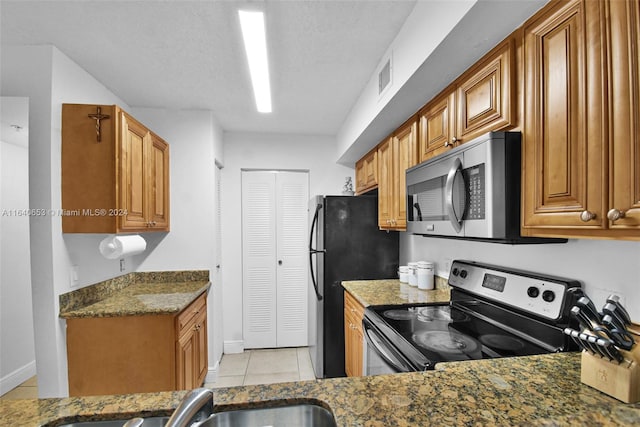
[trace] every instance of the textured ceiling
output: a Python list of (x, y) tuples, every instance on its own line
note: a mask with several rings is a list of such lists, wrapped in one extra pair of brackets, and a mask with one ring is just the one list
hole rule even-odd
[[(2, 45), (53, 44), (132, 107), (212, 110), (225, 131), (270, 132), (335, 135), (390, 44), (414, 6), (416, 1), (264, 1), (243, 2), (233, 1), (10, 1), (2, 0), (0, 4), (0, 38)], [(237, 10), (244, 5), (265, 10), (274, 113), (265, 115), (256, 112), (241, 39)]]

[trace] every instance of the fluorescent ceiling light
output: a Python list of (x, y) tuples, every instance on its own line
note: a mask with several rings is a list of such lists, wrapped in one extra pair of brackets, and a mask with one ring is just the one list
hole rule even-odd
[(249, 66), (256, 104), (258, 112), (269, 113), (272, 111), (269, 72), (266, 45), (266, 36), (263, 12), (255, 11), (238, 11), (239, 15), (247, 58)]

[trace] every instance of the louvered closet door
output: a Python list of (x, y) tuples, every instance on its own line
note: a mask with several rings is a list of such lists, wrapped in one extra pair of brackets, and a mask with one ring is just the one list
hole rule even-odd
[(308, 172), (279, 172), (243, 171), (242, 176), (243, 262), (243, 319), (244, 343), (246, 348), (265, 348), (299, 346), (307, 346), (307, 267), (308, 250), (306, 243), (308, 229), (307, 206), (309, 198), (308, 191)]
[(277, 275), (277, 347), (307, 346), (307, 334), (308, 244), (308, 173), (282, 172), (277, 174), (276, 184), (277, 216), (277, 252), (278, 256)]
[(275, 174), (266, 172), (242, 172), (243, 276), (243, 326), (244, 344), (246, 348), (255, 348), (276, 347), (276, 235), (275, 180)]

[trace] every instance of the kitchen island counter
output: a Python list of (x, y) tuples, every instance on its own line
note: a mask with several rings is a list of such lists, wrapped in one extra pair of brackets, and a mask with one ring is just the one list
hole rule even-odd
[[(526, 357), (445, 363), (441, 370), (413, 373), (332, 379), (216, 389), (214, 395), (217, 407), (223, 409), (258, 406), (286, 401), (291, 402), (316, 402), (331, 409), (339, 426), (348, 427), (362, 426), (449, 425), (484, 425), (499, 426), (532, 425), (544, 426), (589, 425), (612, 426), (640, 424), (640, 404), (624, 404), (580, 382), (580, 353), (559, 353)], [(0, 400), (0, 425), (51, 426), (82, 419), (126, 418), (136, 416), (168, 415), (186, 392), (167, 392), (148, 394), (59, 399), (21, 400)]]

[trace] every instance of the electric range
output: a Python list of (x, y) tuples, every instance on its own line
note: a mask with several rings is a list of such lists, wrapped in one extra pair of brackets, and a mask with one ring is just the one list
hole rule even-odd
[(457, 260), (452, 263), (448, 282), (451, 287), (451, 299), (449, 303), (428, 303), (387, 306), (371, 306), (366, 308), (363, 321), (365, 342), (363, 366), (366, 375), (434, 369), (437, 363), (443, 362), (532, 355), (576, 350), (575, 343), (563, 333), (564, 328), (574, 324), (569, 310), (583, 293), (579, 281), (469, 261)]

